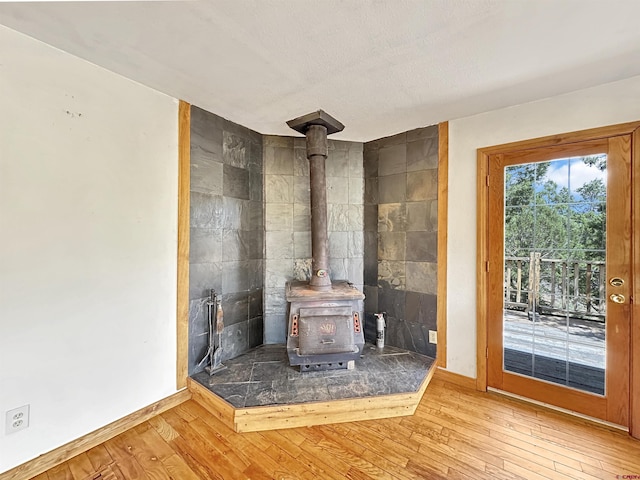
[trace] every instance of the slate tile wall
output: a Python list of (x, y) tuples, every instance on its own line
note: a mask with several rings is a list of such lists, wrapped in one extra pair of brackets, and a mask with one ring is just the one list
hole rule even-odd
[[(309, 168), (306, 156), (306, 142), (304, 138), (263, 136), (265, 215), (265, 287), (264, 335), (265, 343), (285, 343), (286, 335), (287, 304), (285, 297), (285, 283), (293, 279), (308, 280), (311, 267), (311, 247), (309, 189)], [(364, 250), (364, 199), (363, 143), (329, 140), (329, 155), (326, 162), (330, 264), (332, 280), (347, 279), (362, 289), (364, 281), (363, 274)]]
[(437, 329), (436, 317), (437, 253), (437, 201), (438, 133), (436, 125), (365, 143), (363, 156), (365, 179), (364, 205), (365, 213), (364, 229), (365, 247), (364, 261), (365, 333), (367, 341), (375, 341), (375, 312), (387, 312), (386, 343), (434, 357), (437, 346), (428, 343), (428, 331)]
[(191, 173), (190, 264), (189, 349), (189, 375), (202, 371), (197, 365), (206, 352), (208, 343), (207, 301), (210, 289), (215, 289), (220, 296), (224, 312), (225, 329), (223, 333), (223, 362), (263, 343), (264, 233), (263, 206), (263, 170), (262, 135), (194, 106), (191, 110)]

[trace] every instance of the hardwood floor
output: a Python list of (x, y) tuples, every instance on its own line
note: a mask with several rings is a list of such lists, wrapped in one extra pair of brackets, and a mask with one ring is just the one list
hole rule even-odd
[(423, 478), (430, 479), (595, 479), (640, 478), (640, 443), (620, 431), (490, 393), (479, 393), (434, 378), (414, 416), (283, 430), (248, 433), (235, 433), (191, 400), (160, 415), (36, 477), (37, 480), (222, 479), (407, 479)]

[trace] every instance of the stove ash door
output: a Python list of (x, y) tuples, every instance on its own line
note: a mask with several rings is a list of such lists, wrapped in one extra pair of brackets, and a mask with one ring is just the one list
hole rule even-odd
[(310, 355), (353, 352), (358, 349), (355, 345), (353, 316), (352, 307), (333, 307), (301, 308), (299, 314), (299, 355)]

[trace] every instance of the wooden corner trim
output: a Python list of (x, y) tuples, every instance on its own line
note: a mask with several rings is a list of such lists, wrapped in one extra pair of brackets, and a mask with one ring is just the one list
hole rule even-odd
[(486, 180), (489, 172), (488, 155), (478, 150), (477, 161), (477, 232), (476, 283), (476, 368), (476, 390), (487, 391), (487, 360), (486, 356), (487, 346), (487, 276), (485, 265), (488, 260), (487, 239), (488, 209), (488, 186)]
[(437, 255), (437, 331), (438, 335), (437, 350), (437, 363), (442, 368), (446, 368), (447, 360), (447, 252), (448, 230), (448, 164), (449, 126), (448, 122), (443, 122), (438, 125), (438, 207)]
[(155, 416), (180, 404), (191, 398), (191, 393), (185, 389), (128, 415), (70, 442), (22, 464), (12, 469), (0, 474), (0, 480), (22, 480), (36, 476), (120, 434), (142, 423)]
[(190, 201), (190, 117), (191, 105), (180, 100), (178, 112), (178, 199), (177, 282), (177, 309), (176, 314), (177, 318), (176, 385), (177, 389), (185, 388), (188, 374), (188, 334), (189, 285)]
[(438, 368), (435, 374), (435, 379), (457, 385), (462, 387), (471, 389), (475, 391), (477, 380), (474, 378), (468, 377), (463, 375), (440, 368)]

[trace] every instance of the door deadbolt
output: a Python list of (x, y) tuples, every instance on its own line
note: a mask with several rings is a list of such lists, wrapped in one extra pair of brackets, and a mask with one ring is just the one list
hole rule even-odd
[(624, 285), (624, 281), (622, 278), (616, 277), (612, 277), (609, 281), (610, 285), (615, 287), (619, 287), (623, 285)]
[(623, 304), (625, 301), (625, 296), (620, 294), (613, 294), (611, 295), (610, 296), (610, 300), (615, 303), (619, 304)]

